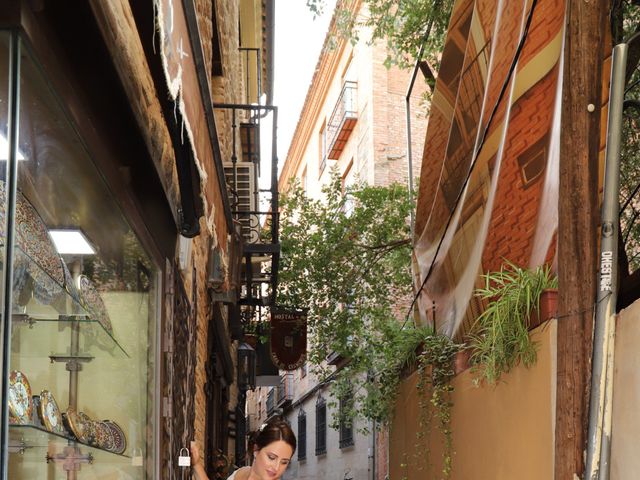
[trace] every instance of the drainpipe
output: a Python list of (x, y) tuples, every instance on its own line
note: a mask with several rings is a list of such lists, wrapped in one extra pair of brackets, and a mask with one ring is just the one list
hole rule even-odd
[(613, 48), (613, 53), (607, 134), (604, 187), (603, 192), (599, 288), (597, 295), (593, 344), (591, 386), (589, 410), (585, 480), (605, 480), (609, 478), (609, 461), (610, 459), (614, 344), (615, 336), (615, 318), (617, 294), (618, 229), (619, 221), (619, 171), (622, 118), (628, 43), (622, 43)]
[[(411, 125), (411, 108), (410, 101), (412, 92), (418, 71), (420, 62), (424, 52), (426, 42), (423, 42), (416, 60), (405, 99), (406, 122), (407, 154), (408, 178), (408, 191), (410, 199), (414, 199), (413, 171), (412, 148)], [(414, 239), (415, 215), (414, 210), (410, 208), (410, 220), (411, 238)]]
[(371, 420), (371, 427), (372, 441), (370, 458), (371, 460), (371, 480), (376, 480), (376, 428), (377, 428), (375, 420)]

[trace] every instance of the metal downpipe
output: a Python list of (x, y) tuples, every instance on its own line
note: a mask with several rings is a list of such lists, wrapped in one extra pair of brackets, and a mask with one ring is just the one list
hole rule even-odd
[(610, 90), (602, 212), (600, 266), (600, 276), (598, 284), (593, 344), (592, 369), (587, 442), (587, 454), (584, 480), (606, 480), (609, 476), (609, 462), (610, 458), (614, 344), (617, 291), (618, 232), (619, 218), (619, 173), (622, 118), (628, 44), (624, 43), (614, 47), (611, 74), (611, 85)]
[[(420, 62), (424, 53), (425, 43), (423, 42), (415, 63), (405, 99), (406, 124), (407, 154), (407, 163), (408, 189), (409, 197), (412, 201), (414, 197), (413, 172), (412, 146), (411, 125), (411, 107), (410, 103), (412, 91), (414, 86)], [(413, 207), (410, 211), (410, 224), (411, 238), (413, 239), (414, 235), (415, 221), (415, 213)]]

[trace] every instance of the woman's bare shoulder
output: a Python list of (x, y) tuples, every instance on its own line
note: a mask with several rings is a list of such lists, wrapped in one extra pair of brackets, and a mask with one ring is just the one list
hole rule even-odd
[(249, 473), (250, 475), (251, 468), (247, 466), (248, 467), (243, 467), (237, 470), (229, 477), (228, 476), (228, 480), (247, 480), (249, 477)]

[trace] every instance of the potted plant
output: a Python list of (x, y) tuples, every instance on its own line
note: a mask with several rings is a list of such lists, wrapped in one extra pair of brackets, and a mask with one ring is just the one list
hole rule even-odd
[(541, 303), (543, 292), (557, 288), (557, 279), (547, 264), (534, 269), (525, 269), (507, 261), (499, 271), (484, 274), (485, 286), (476, 290), (475, 294), (487, 303), (485, 310), (477, 319), (470, 337), (470, 344), (472, 351), (471, 362), (480, 379), (484, 378), (491, 384), (495, 384), (502, 374), (507, 372), (516, 365), (521, 363), (528, 367), (536, 362), (536, 345), (530, 340), (529, 329), (553, 315), (548, 310), (553, 294), (546, 294), (545, 301)]

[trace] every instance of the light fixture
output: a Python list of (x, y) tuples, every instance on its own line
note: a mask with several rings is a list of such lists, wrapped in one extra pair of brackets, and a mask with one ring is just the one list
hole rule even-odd
[(256, 351), (251, 346), (246, 343), (241, 343), (238, 348), (237, 353), (238, 357), (237, 368), (237, 377), (238, 388), (242, 391), (252, 390), (255, 389), (256, 383)]
[(49, 231), (57, 250), (61, 254), (84, 255), (92, 255), (96, 253), (95, 249), (91, 245), (81, 230), (75, 229), (53, 229)]
[[(6, 161), (9, 156), (9, 146), (6, 138), (0, 132), (0, 161)], [(18, 148), (17, 153), (17, 161), (25, 160), (23, 153)]]

